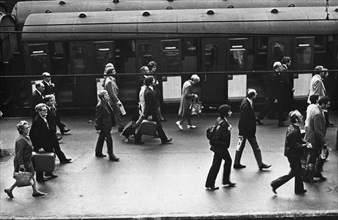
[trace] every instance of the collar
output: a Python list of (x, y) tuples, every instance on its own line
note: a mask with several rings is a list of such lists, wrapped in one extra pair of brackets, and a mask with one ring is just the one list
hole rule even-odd
[(252, 108), (253, 104), (253, 101), (247, 97), (246, 99), (248, 100)]

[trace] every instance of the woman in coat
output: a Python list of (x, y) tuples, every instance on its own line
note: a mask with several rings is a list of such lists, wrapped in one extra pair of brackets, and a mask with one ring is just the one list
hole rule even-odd
[(180, 130), (184, 130), (183, 129), (182, 123), (187, 120), (187, 128), (192, 129), (196, 128), (196, 126), (191, 124), (191, 111), (190, 107), (194, 98), (198, 98), (198, 95), (194, 94), (193, 91), (193, 85), (197, 84), (200, 80), (199, 76), (195, 74), (190, 77), (192, 78), (188, 80), (183, 84), (181, 97), (179, 110), (178, 114), (181, 118), (180, 120), (176, 122), (176, 123)]
[[(42, 196), (46, 194), (37, 190), (36, 186), (36, 182), (34, 178), (34, 170), (33, 165), (31, 159), (32, 158), (33, 146), (31, 141), (28, 135), (30, 126), (29, 125), (27, 121), (20, 121), (17, 125), (17, 129), (19, 133), (19, 137), (17, 139), (15, 143), (15, 147), (14, 168), (14, 172), (19, 172), (20, 170), (24, 170), (24, 171), (33, 173), (32, 178), (31, 178), (33, 182), (32, 186), (33, 192), (32, 196), (35, 197)], [(4, 189), (4, 191), (10, 198), (14, 198), (13, 194), (12, 192), (17, 185), (16, 181), (12, 186), (6, 189)]]

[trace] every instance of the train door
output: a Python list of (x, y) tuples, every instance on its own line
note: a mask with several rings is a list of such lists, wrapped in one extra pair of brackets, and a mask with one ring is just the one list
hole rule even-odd
[[(248, 70), (249, 63), (248, 56), (248, 51), (252, 46), (252, 39), (250, 42), (248, 38), (231, 38), (228, 40), (227, 67), (227, 71), (237, 71), (239, 72)], [(242, 74), (238, 74), (234, 75), (228, 75), (228, 99), (232, 101), (238, 101), (245, 97), (247, 88), (250, 84), (250, 87), (254, 88), (255, 83), (253, 79), (252, 75)], [(251, 62), (252, 70), (253, 62)]]
[[(226, 57), (226, 40), (222, 38), (206, 38), (202, 40), (202, 62), (201, 66), (203, 72), (212, 72), (225, 71)], [(205, 74), (201, 75), (201, 98), (203, 102), (207, 105), (212, 106), (217, 105), (217, 107), (220, 103), (224, 103), (227, 99), (228, 94), (227, 83), (227, 75), (223, 73), (218, 74)]]
[(135, 69), (138, 70), (135, 72), (139, 72), (140, 67), (146, 65), (151, 61), (154, 60), (157, 64), (157, 72), (161, 72), (161, 63), (159, 59), (160, 57), (160, 48), (161, 48), (160, 44), (160, 40), (139, 40), (137, 41), (136, 42), (136, 65)]
[(94, 106), (96, 103), (96, 81), (95, 77), (89, 76), (83, 76), (86, 74), (96, 74), (95, 63), (95, 56), (93, 52), (95, 51), (94, 46), (91, 42), (70, 42), (71, 74), (74, 74), (73, 81), (73, 102), (74, 106)]
[[(295, 40), (295, 45), (294, 49), (295, 59), (294, 61), (295, 65), (295, 69), (300, 70), (312, 70), (313, 68), (314, 46), (315, 38), (313, 37), (296, 37)], [(312, 77), (312, 72), (308, 73), (296, 74), (294, 81), (294, 98), (296, 99), (300, 99), (302, 100), (307, 98), (309, 89), (309, 85)]]
[(272, 66), (274, 62), (282, 60), (284, 56), (287, 56), (292, 57), (292, 38), (290, 37), (270, 37), (269, 39), (268, 64), (269, 70), (272, 70)]
[[(181, 39), (171, 39), (169, 40), (161, 40), (161, 68), (162, 72), (169, 72), (178, 73), (182, 71), (181, 46)], [(162, 81), (163, 101), (166, 103), (172, 102), (171, 103), (180, 101), (181, 93), (181, 87), (182, 83), (181, 76), (162, 76)]]

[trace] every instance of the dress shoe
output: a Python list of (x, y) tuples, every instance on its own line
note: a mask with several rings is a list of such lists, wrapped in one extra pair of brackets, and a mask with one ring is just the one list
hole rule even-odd
[(237, 184), (229, 181), (227, 182), (223, 182), (223, 185), (227, 185), (229, 187), (233, 187)]
[(256, 123), (259, 125), (263, 125), (263, 123), (260, 119), (256, 118)]
[(118, 162), (119, 160), (119, 158), (115, 156), (111, 156), (110, 155), (109, 160), (112, 161)]
[(271, 167), (271, 164), (264, 164), (263, 162), (263, 164), (259, 166), (259, 168), (260, 170), (267, 169)]
[(67, 158), (66, 159), (59, 162), (62, 164), (71, 163), (71, 160), (73, 159)]
[(37, 182), (42, 183), (48, 181), (48, 179), (44, 178), (40, 179), (36, 179)]
[(168, 139), (164, 140), (163, 139), (162, 144), (166, 144), (171, 142), (172, 140), (172, 138), (170, 138)]
[(34, 197), (40, 197), (45, 195), (46, 194), (41, 192), (37, 191), (39, 192), (35, 192), (31, 195)]
[(277, 194), (277, 190), (276, 192), (277, 187), (276, 189), (272, 184), (270, 184), (272, 188), (273, 193), (276, 194)]
[(59, 136), (57, 136), (58, 141), (59, 141), (64, 137)]
[(95, 154), (95, 158), (96, 157), (102, 158), (107, 156), (105, 155), (101, 153), (102, 154)]
[(210, 186), (212, 187), (207, 186), (205, 187), (209, 190), (218, 190), (219, 188), (220, 187)]
[(183, 126), (181, 125), (180, 121), (177, 121), (176, 124), (180, 130), (183, 130)]
[(246, 168), (246, 166), (241, 164), (234, 164), (233, 168), (235, 169), (239, 169)]
[(45, 176), (50, 179), (53, 179), (58, 177), (56, 174), (52, 173), (45, 173)]
[(322, 181), (326, 181), (328, 179), (321, 174), (317, 174), (319, 175), (314, 175), (315, 178), (317, 178)]
[(4, 189), (4, 191), (8, 196), (10, 198), (14, 198), (13, 194), (11, 193), (13, 192), (8, 189)]
[(305, 189), (304, 190), (299, 192), (295, 192), (295, 194), (299, 195), (304, 194), (308, 191)]
[(197, 127), (194, 125), (187, 125), (187, 128), (190, 129), (195, 129)]
[(66, 128), (65, 128), (61, 130), (61, 134), (64, 134), (70, 131), (70, 129)]

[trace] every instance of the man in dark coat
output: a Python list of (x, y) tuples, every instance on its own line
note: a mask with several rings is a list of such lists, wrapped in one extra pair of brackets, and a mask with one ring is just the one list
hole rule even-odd
[(238, 126), (239, 132), (239, 143), (238, 141), (235, 157), (234, 168), (237, 169), (245, 168), (245, 165), (240, 164), (240, 160), (245, 146), (246, 140), (248, 140), (252, 148), (258, 165), (260, 170), (269, 168), (272, 165), (263, 163), (262, 160), (261, 151), (257, 142), (256, 135), (256, 119), (253, 108), (253, 99), (257, 96), (257, 92), (253, 89), (248, 89), (247, 97), (243, 99), (240, 108), (240, 114)]
[[(149, 118), (150, 115), (152, 119), (152, 120), (156, 122), (157, 126), (156, 130), (162, 142), (163, 145), (172, 141), (172, 139), (167, 138), (167, 137), (163, 129), (161, 124), (161, 120), (157, 113), (158, 109), (158, 102), (157, 102), (155, 93), (153, 88), (154, 82), (154, 77), (150, 76), (146, 78), (144, 82), (146, 87), (144, 94), (145, 104), (144, 114), (144, 118)], [(135, 134), (135, 144), (143, 144), (143, 142), (141, 142), (141, 138), (142, 134), (140, 130)]]
[(113, 126), (114, 126), (116, 122), (115, 121), (114, 112), (112, 106), (110, 105), (108, 92), (105, 90), (103, 90), (99, 92), (98, 96), (100, 100), (97, 106), (96, 105), (95, 126), (96, 130), (100, 131), (96, 146), (95, 152), (95, 156), (98, 157), (107, 157), (102, 152), (104, 141), (105, 139), (107, 143), (107, 149), (109, 157), (109, 160), (114, 161), (119, 161), (119, 158), (114, 155), (113, 150), (113, 142), (111, 134), (111, 130)]
[(31, 99), (31, 105), (32, 119), (34, 120), (35, 116), (36, 118), (37, 112), (35, 110), (36, 105), (40, 103), (44, 103), (44, 97), (43, 92), (44, 94), (45, 87), (43, 83), (40, 82), (36, 84), (36, 88), (33, 92)]
[[(34, 151), (39, 152), (42, 148), (44, 152), (48, 152), (49, 153), (54, 152), (53, 141), (53, 135), (51, 131), (50, 132), (50, 127), (47, 120), (47, 112), (48, 110), (46, 104), (42, 103), (41, 103), (37, 105), (35, 109), (38, 114), (36, 116), (33, 121), (29, 135), (31, 140), (34, 147)], [(40, 171), (36, 171), (36, 178), (38, 182), (44, 182), (48, 180), (44, 178), (44, 172)], [(47, 173), (46, 171), (45, 175), (48, 176), (52, 178), (56, 178), (58, 176), (51, 172)]]
[[(272, 191), (277, 195), (276, 189), (278, 188), (287, 182), (292, 178), (295, 177), (295, 183), (294, 188), (295, 194), (303, 194), (307, 191), (304, 188), (302, 173), (301, 159), (303, 152), (303, 150), (307, 145), (305, 141), (303, 141), (300, 130), (299, 123), (302, 122), (302, 117), (301, 113), (297, 110), (290, 112), (289, 117), (292, 124), (288, 127), (286, 135), (284, 155), (287, 157), (290, 164), (291, 169), (289, 173), (278, 178), (271, 182)], [(309, 143), (309, 149), (311, 146)]]

